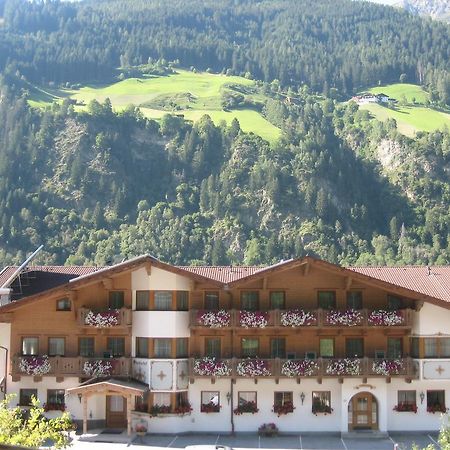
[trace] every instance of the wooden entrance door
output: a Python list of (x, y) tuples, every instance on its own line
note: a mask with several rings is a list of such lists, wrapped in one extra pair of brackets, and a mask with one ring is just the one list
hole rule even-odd
[(348, 410), (349, 416), (349, 430), (374, 430), (378, 429), (378, 425), (377, 416), (378, 418), (377, 403), (373, 395), (367, 392), (363, 392), (355, 395), (350, 401)]
[(127, 410), (126, 406), (127, 402), (126, 398), (122, 396), (118, 395), (108, 395), (106, 398), (106, 424), (107, 428), (126, 428), (127, 424), (126, 412)]

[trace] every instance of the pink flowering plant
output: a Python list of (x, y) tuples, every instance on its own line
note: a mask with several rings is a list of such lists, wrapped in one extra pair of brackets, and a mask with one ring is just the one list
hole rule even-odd
[(327, 312), (326, 320), (329, 325), (356, 326), (361, 324), (363, 320), (362, 312), (354, 309), (348, 309), (350, 310), (342, 311), (334, 310)]
[(219, 310), (217, 311), (199, 311), (197, 318), (197, 322), (201, 325), (212, 328), (221, 328), (230, 326), (231, 317), (230, 313), (224, 310)]
[(264, 376), (270, 376), (271, 374), (267, 361), (259, 359), (248, 359), (241, 361), (237, 364), (236, 371), (239, 376), (249, 377)]
[(268, 321), (269, 315), (267, 312), (259, 311), (251, 311), (241, 310), (239, 313), (239, 322), (241, 327), (248, 328), (264, 328), (268, 325)]
[(31, 375), (35, 376), (44, 375), (50, 372), (51, 368), (49, 358), (45, 355), (41, 356), (25, 356), (20, 359), (19, 368), (22, 373), (26, 373), (27, 375)]
[(368, 320), (369, 325), (376, 326), (393, 326), (400, 325), (404, 323), (404, 318), (401, 311), (375, 310), (369, 313)]
[(280, 319), (282, 326), (288, 327), (309, 326), (317, 324), (317, 317), (315, 313), (302, 310), (298, 309), (292, 309), (294, 310), (289, 310), (281, 312)]
[(98, 312), (90, 311), (86, 314), (85, 319), (85, 325), (95, 326), (97, 328), (104, 328), (111, 327), (119, 325), (119, 310), (111, 310), (107, 311)]
[(229, 376), (231, 373), (231, 368), (227, 361), (223, 361), (217, 360), (213, 357), (203, 357), (205, 358), (196, 359), (194, 362), (194, 373), (201, 376), (213, 376), (217, 377), (224, 376)]
[(387, 376), (392, 375), (396, 375), (400, 374), (403, 369), (403, 364), (402, 360), (398, 359), (390, 360), (385, 359), (381, 360), (374, 360), (372, 365), (372, 369), (374, 373)]
[(110, 361), (102, 360), (92, 360), (90, 361), (86, 361), (83, 366), (83, 371), (85, 375), (94, 377), (109, 376), (112, 374), (113, 366)]
[(349, 375), (360, 375), (360, 359), (342, 358), (344, 359), (336, 359), (329, 362), (326, 368), (326, 373), (330, 375), (340, 376)]
[(302, 360), (289, 360), (283, 363), (281, 370), (282, 374), (288, 377), (310, 376), (317, 372), (319, 367), (317, 362), (313, 360), (309, 359)]

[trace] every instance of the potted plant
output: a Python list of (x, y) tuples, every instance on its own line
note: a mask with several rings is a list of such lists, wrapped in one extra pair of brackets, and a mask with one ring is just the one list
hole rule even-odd
[(137, 424), (135, 428), (135, 431), (138, 436), (145, 436), (146, 432), (147, 434), (147, 429), (146, 425), (142, 424)]
[(277, 435), (278, 434), (278, 430), (277, 426), (273, 423), (264, 423), (259, 427), (258, 432), (260, 436), (272, 437)]

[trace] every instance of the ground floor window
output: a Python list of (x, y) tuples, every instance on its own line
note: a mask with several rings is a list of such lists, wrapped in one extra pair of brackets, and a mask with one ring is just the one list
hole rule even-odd
[(171, 413), (171, 394), (166, 392), (161, 393), (153, 393), (153, 405), (150, 410), (151, 414), (155, 415), (163, 413)]
[(323, 413), (332, 413), (331, 402), (331, 391), (312, 391), (312, 414)]
[(398, 390), (398, 397), (397, 404), (394, 409), (399, 412), (408, 411), (417, 412), (416, 397), (416, 390)]
[(146, 392), (141, 396), (135, 396), (135, 411), (147, 412), (148, 410), (148, 400), (149, 394), (150, 393)]
[(220, 395), (219, 391), (202, 391), (201, 396), (201, 412), (205, 412), (207, 413), (214, 412), (220, 412)]
[(433, 413), (437, 412), (441, 412), (446, 413), (445, 398), (445, 390), (427, 390), (427, 411)]
[(273, 412), (277, 413), (278, 415), (282, 415), (287, 414), (293, 412), (294, 408), (293, 401), (293, 392), (274, 392), (274, 401)]
[(20, 389), (19, 404), (21, 406), (31, 406), (31, 401), (32, 397), (36, 398), (37, 400), (37, 389)]
[(234, 413), (239, 415), (245, 413), (254, 413), (258, 412), (257, 403), (257, 395), (256, 391), (238, 391), (238, 406), (234, 409)]
[(184, 392), (177, 392), (175, 396), (175, 413), (180, 414), (185, 414), (189, 413), (192, 409), (188, 398), (188, 392), (186, 391)]
[(45, 405), (44, 404), (44, 408), (46, 411), (53, 410), (65, 410), (65, 391), (63, 390), (58, 390), (50, 389), (52, 390), (47, 390), (47, 401)]

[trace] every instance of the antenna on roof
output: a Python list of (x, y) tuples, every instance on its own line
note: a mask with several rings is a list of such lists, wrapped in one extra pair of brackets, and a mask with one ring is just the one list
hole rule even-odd
[(2, 288), (7, 288), (15, 279), (26, 267), (35, 257), (42, 249), (44, 245), (40, 245), (16, 270), (6, 281), (1, 287)]
[(428, 265), (427, 268), (427, 275), (431, 275), (431, 269)]

